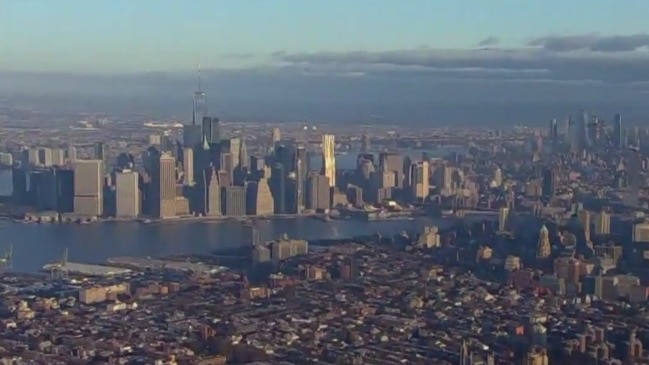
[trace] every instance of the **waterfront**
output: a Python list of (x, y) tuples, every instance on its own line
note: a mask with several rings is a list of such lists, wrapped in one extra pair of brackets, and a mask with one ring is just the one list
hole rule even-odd
[[(158, 257), (179, 254), (205, 254), (218, 249), (229, 248), (248, 243), (248, 233), (243, 222), (226, 220), (222, 221), (173, 221), (147, 225), (134, 222), (106, 222), (102, 224), (76, 225), (24, 224), (0, 220), (0, 256), (9, 250), (9, 245), (13, 243), (13, 270), (21, 272), (36, 272), (45, 265), (59, 260), (65, 248), (69, 248), (69, 261), (95, 263), (104, 262), (107, 258), (118, 256)], [(419, 232), (427, 225), (436, 225), (442, 228), (448, 224), (439, 219), (420, 217), (411, 219), (368, 222), (335, 220), (327, 222), (311, 218), (263, 219), (254, 220), (262, 241), (271, 240), (286, 232), (290, 237), (310, 240), (332, 238), (345, 238), (376, 233), (395, 234), (405, 229)], [(10, 170), (0, 170), (0, 195), (10, 196), (12, 179)], [(338, 155), (339, 168), (352, 169), (356, 163), (356, 153)], [(446, 148), (427, 152), (432, 156), (442, 156), (460, 149)], [(318, 169), (321, 161), (314, 157), (312, 167)], [(421, 155), (422, 151), (407, 151), (406, 155)]]
[[(24, 224), (7, 221), (0, 221), (0, 255), (9, 250), (9, 243), (13, 244), (13, 270), (23, 272), (35, 272), (41, 269), (43, 265), (59, 260), (65, 248), (69, 249), (69, 261), (103, 263), (108, 257), (123, 256), (158, 257), (179, 254), (202, 254), (211, 252), (217, 249), (230, 248), (246, 243), (249, 234), (243, 223), (234, 221), (212, 222), (184, 222), (154, 225), (145, 225), (134, 222), (126, 222), (85, 225), (50, 225)], [(384, 235), (397, 233), (405, 229), (419, 232), (427, 225), (438, 225), (441, 229), (451, 223), (432, 218), (419, 217), (411, 220), (394, 220), (369, 222), (336, 220), (328, 222), (310, 218), (280, 219), (272, 220), (257, 220), (254, 225), (259, 229), (261, 241), (267, 241), (286, 233), (291, 237), (310, 240), (328, 238), (342, 238), (373, 234), (379, 232)]]

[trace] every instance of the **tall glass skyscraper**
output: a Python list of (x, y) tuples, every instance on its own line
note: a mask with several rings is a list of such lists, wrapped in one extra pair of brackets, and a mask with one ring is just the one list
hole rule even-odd
[(619, 148), (623, 148), (624, 146), (624, 140), (622, 122), (622, 118), (621, 114), (615, 114), (614, 118), (614, 122), (613, 141), (615, 147)]

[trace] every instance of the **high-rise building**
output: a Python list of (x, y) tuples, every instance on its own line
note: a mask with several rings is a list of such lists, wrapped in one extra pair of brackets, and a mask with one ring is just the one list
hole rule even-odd
[(500, 207), (499, 210), (499, 229), (497, 229), (501, 232), (505, 232), (507, 230), (508, 226), (507, 221), (509, 217), (509, 210), (511, 210), (507, 207)]
[(140, 205), (139, 176), (137, 172), (128, 170), (124, 170), (116, 174), (115, 193), (116, 200), (115, 207), (115, 213), (116, 217), (136, 217), (140, 215)]
[(53, 165), (52, 162), (52, 150), (49, 148), (39, 148), (38, 153), (38, 164), (45, 167), (50, 167)]
[(186, 146), (183, 150), (183, 185), (192, 185), (194, 182), (194, 149)]
[(633, 242), (649, 242), (649, 223), (643, 222), (642, 223), (638, 223), (633, 226), (632, 239)]
[(58, 209), (57, 209), (59, 213), (70, 213), (74, 211), (74, 171), (67, 169), (57, 169), (57, 173), (56, 175), (57, 179)]
[(329, 179), (329, 183), (330, 187), (336, 187), (336, 175), (335, 152), (335, 136), (333, 135), (326, 134), (322, 136), (322, 143), (323, 165), (323, 172), (325, 176)]
[(99, 160), (76, 160), (74, 168), (74, 213), (85, 216), (101, 216), (103, 212), (103, 161)]
[(175, 159), (167, 153), (162, 153), (159, 158), (154, 161), (151, 177), (152, 197), (151, 195), (152, 205), (152, 215), (158, 218), (170, 218), (176, 216), (175, 207), (176, 196), (175, 169)]
[(183, 125), (183, 145), (186, 147), (196, 148), (201, 145), (202, 145), (203, 141), (202, 130), (202, 124), (194, 124), (190, 125)]
[(231, 154), (232, 158), (232, 170), (233, 170), (240, 166), (240, 155), (241, 139), (239, 138), (230, 138), (228, 141), (227, 145), (227, 149), (230, 154)]
[(404, 160), (402, 155), (396, 153), (382, 152), (379, 157), (379, 169), (382, 171), (391, 172), (395, 174), (395, 186), (402, 189), (404, 180), (403, 176), (404, 166)]
[(208, 143), (220, 143), (221, 139), (221, 127), (220, 120), (215, 117), (203, 117), (202, 124), (203, 140), (207, 140)]
[(70, 144), (67, 148), (67, 159), (68, 163), (73, 164), (76, 162), (77, 156), (77, 151), (75, 146), (71, 145)]
[(52, 149), (52, 165), (55, 166), (60, 166), (58, 167), (65, 165), (65, 151), (61, 149), (57, 148), (56, 149)]
[(246, 215), (246, 188), (242, 186), (229, 186), (223, 188), (222, 191), (223, 195), (222, 196), (223, 212), (225, 216), (229, 216), (233, 217)]
[(221, 202), (221, 187), (219, 183), (219, 178), (215, 169), (211, 168), (211, 171), (207, 185), (207, 192), (206, 207), (205, 211), (206, 215), (211, 216), (220, 216), (222, 207)]
[(294, 210), (296, 214), (300, 214), (305, 207), (305, 188), (307, 177), (307, 151), (305, 145), (298, 145), (295, 151), (295, 200), (295, 208)]
[(270, 177), (271, 191), (273, 196), (274, 204), (274, 210), (275, 214), (287, 214), (286, 207), (286, 176), (284, 172), (284, 166), (280, 163), (276, 163), (273, 167), (271, 171), (271, 179)]
[(330, 208), (331, 194), (331, 188), (329, 185), (327, 177), (321, 174), (315, 173), (309, 173), (306, 184), (306, 208), (314, 210), (322, 210), (326, 211)]
[(245, 141), (246, 140), (242, 139), (241, 140), (239, 151), (239, 168), (243, 170), (245, 170), (249, 168), (250, 164), (250, 160), (248, 154), (247, 146)]
[(610, 228), (611, 221), (611, 217), (609, 213), (605, 211), (601, 211), (600, 213), (596, 215), (595, 224), (595, 235), (608, 235), (611, 233)]
[(590, 242), (591, 224), (591, 216), (590, 211), (584, 209), (579, 211), (579, 220), (584, 232), (586, 242)]
[(198, 86), (197, 91), (193, 92), (192, 105), (192, 124), (195, 125), (200, 121), (201, 121), (203, 117), (207, 116), (207, 111), (206, 94), (202, 90), (201, 74), (199, 65), (198, 74)]
[(273, 127), (271, 133), (271, 137), (273, 145), (273, 146), (281, 140), (281, 133), (279, 128), (275, 127)]
[(106, 151), (105, 144), (102, 142), (96, 142), (94, 145), (95, 155), (95, 159), (105, 161), (106, 157)]
[(247, 214), (252, 215), (272, 215), (274, 212), (274, 203), (273, 198), (267, 178), (262, 178), (257, 182), (250, 182), (246, 183), (247, 193), (246, 201), (247, 203)]
[(538, 243), (537, 248), (537, 258), (543, 258), (541, 259), (548, 258), (551, 254), (551, 246), (549, 236), (549, 232), (546, 226), (543, 225), (539, 233)]
[(543, 196), (547, 198), (551, 198), (555, 196), (556, 190), (556, 176), (555, 172), (552, 168), (548, 168), (543, 171), (542, 184), (542, 190)]
[(555, 144), (558, 142), (559, 134), (558, 122), (556, 118), (553, 118), (550, 123), (549, 138), (550, 136), (551, 141)]
[(59, 196), (57, 186), (58, 181), (57, 176), (58, 169), (52, 168), (39, 174), (39, 178), (36, 182), (36, 206), (39, 211), (56, 211), (58, 207), (58, 200)]
[(624, 139), (622, 119), (622, 115), (620, 114), (615, 114), (614, 119), (613, 142), (615, 147), (619, 148), (623, 148), (624, 146)]
[(429, 163), (426, 161), (422, 161), (413, 165), (411, 170), (412, 176), (411, 180), (412, 182), (412, 193), (415, 198), (424, 200), (428, 197), (429, 193)]

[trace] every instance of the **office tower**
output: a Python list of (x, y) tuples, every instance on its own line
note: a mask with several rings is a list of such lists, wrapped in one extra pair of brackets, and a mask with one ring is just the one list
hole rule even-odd
[(153, 170), (151, 174), (151, 188), (152, 216), (159, 218), (170, 218), (176, 216), (175, 207), (176, 194), (175, 171), (175, 159), (167, 153), (162, 153), (159, 158), (154, 161), (153, 166)]
[(448, 191), (452, 189), (453, 185), (453, 168), (448, 166), (440, 166), (435, 169), (434, 178), (435, 176), (435, 185), (441, 190)]
[(25, 204), (28, 198), (27, 191), (28, 193), (27, 174), (26, 170), (22, 167), (12, 168), (12, 201), (16, 204)]
[(227, 179), (220, 180), (223, 186), (232, 185), (233, 181), (234, 169), (233, 156), (230, 152), (220, 153), (220, 160), (219, 167), (220, 165), (219, 171), (226, 173)]
[(294, 209), (297, 214), (300, 214), (305, 207), (305, 188), (307, 176), (307, 151), (305, 145), (299, 144), (295, 151), (295, 195), (294, 199), (295, 203), (295, 209)]
[(412, 193), (415, 198), (424, 200), (428, 197), (429, 193), (429, 163), (426, 161), (422, 161), (413, 165), (412, 172)]
[(362, 137), (361, 142), (361, 150), (363, 153), (367, 153), (369, 152), (371, 148), (371, 144), (370, 139), (368, 135), (364, 134)]
[(555, 196), (556, 190), (556, 176), (555, 171), (551, 168), (547, 168), (543, 171), (542, 184), (542, 193), (545, 198), (549, 199)]
[(271, 133), (271, 138), (273, 145), (273, 146), (279, 142), (280, 142), (281, 138), (281, 133), (279, 128), (275, 127), (273, 127)]
[(71, 145), (70, 144), (67, 148), (67, 154), (66, 156), (68, 163), (73, 164), (76, 162), (77, 156), (77, 151), (75, 146)]
[(553, 118), (550, 123), (550, 124), (549, 136), (551, 140), (555, 145), (558, 141), (559, 133), (558, 125), (558, 122), (556, 118)]
[(57, 179), (58, 209), (57, 209), (59, 213), (70, 213), (74, 211), (74, 170), (67, 170), (57, 169)]
[(591, 146), (591, 143), (588, 131), (589, 127), (589, 116), (586, 110), (581, 110), (578, 122), (571, 125), (571, 131), (573, 131), (572, 135), (571, 152), (579, 153)]
[(95, 159), (105, 161), (106, 157), (106, 151), (105, 144), (102, 142), (96, 142), (94, 145), (94, 151)]
[(314, 210), (321, 210), (325, 211), (330, 209), (331, 193), (331, 189), (329, 185), (327, 177), (324, 175), (316, 173), (309, 173), (306, 184), (306, 208)]
[(250, 165), (250, 160), (248, 154), (247, 146), (245, 140), (241, 139), (241, 141), (239, 151), (239, 166), (241, 170), (248, 170), (248, 169)]
[(590, 211), (586, 210), (581, 210), (578, 215), (580, 223), (584, 231), (585, 238), (586, 242), (590, 242), (591, 222), (591, 216)]
[(74, 213), (79, 215), (88, 216), (101, 216), (103, 213), (103, 161), (99, 160), (76, 160), (74, 167)]
[(215, 169), (211, 168), (210, 167), (209, 180), (207, 183), (207, 196), (205, 210), (205, 214), (209, 216), (220, 216), (222, 207), (221, 200), (221, 187), (219, 183), (219, 178)]
[(543, 225), (539, 233), (538, 243), (537, 250), (537, 257), (542, 259), (547, 258), (551, 255), (551, 246), (549, 238), (549, 232), (546, 226)]
[(610, 232), (610, 228), (611, 218), (609, 213), (605, 211), (601, 211), (596, 217), (595, 224), (595, 235), (609, 235), (611, 231)]
[(498, 187), (500, 187), (501, 186), (503, 182), (502, 171), (500, 168), (496, 168), (494, 171), (492, 182), (493, 182), (493, 186)]
[(55, 166), (61, 166), (65, 165), (65, 151), (61, 149), (57, 148), (51, 150), (52, 158), (52, 165)]
[(279, 144), (275, 146), (274, 157), (274, 162), (279, 163), (283, 166), (284, 174), (287, 175), (292, 171), (295, 171), (295, 152), (293, 148), (284, 144)]
[(192, 185), (194, 182), (194, 149), (186, 146), (183, 150), (183, 185)]
[(220, 143), (221, 139), (221, 125), (219, 119), (215, 117), (204, 117), (202, 121), (202, 125), (203, 139), (210, 143)]
[(227, 147), (227, 151), (231, 154), (232, 158), (232, 169), (233, 171), (240, 166), (240, 155), (241, 139), (239, 138), (231, 138), (226, 143)]
[(322, 136), (322, 143), (323, 165), (323, 172), (325, 176), (329, 179), (329, 183), (330, 187), (336, 187), (336, 176), (335, 153), (335, 136), (326, 134)]
[(117, 218), (127, 217), (132, 218), (140, 215), (140, 201), (139, 180), (139, 176), (137, 172), (128, 170), (124, 170), (116, 174), (115, 192), (116, 196), (115, 210), (115, 214)]
[(52, 165), (52, 150), (49, 148), (39, 148), (38, 151), (38, 164), (45, 167), (51, 167)]
[(36, 206), (39, 211), (56, 211), (58, 207), (58, 192), (57, 185), (58, 181), (57, 176), (57, 170), (52, 168), (39, 174), (39, 178), (36, 182)]
[(509, 217), (509, 213), (510, 209), (507, 207), (500, 207), (499, 210), (499, 226), (498, 231), (503, 232), (507, 231), (508, 226), (507, 221)]
[(246, 200), (247, 204), (247, 214), (252, 215), (272, 215), (274, 212), (274, 203), (273, 198), (267, 178), (263, 178), (256, 182), (246, 182), (247, 194)]
[(623, 131), (622, 118), (621, 114), (615, 114), (614, 119), (613, 142), (614, 146), (618, 148), (623, 148), (624, 146), (624, 138)]
[(242, 186), (230, 186), (222, 188), (223, 195), (222, 196), (223, 212), (225, 216), (229, 216), (233, 217), (242, 216), (246, 215), (246, 188)]
[(403, 187), (403, 169), (404, 161), (403, 156), (396, 153), (381, 152), (379, 156), (379, 167), (381, 171), (391, 172), (395, 174), (395, 185), (398, 189)]
[(183, 145), (186, 147), (196, 148), (202, 145), (203, 140), (202, 131), (202, 124), (193, 124), (191, 125), (183, 125)]
[(206, 95), (202, 90), (201, 70), (199, 65), (198, 72), (198, 86), (197, 91), (193, 92), (192, 105), (192, 124), (196, 125), (198, 121), (201, 121), (203, 117), (207, 116), (207, 112)]
[(284, 172), (284, 166), (280, 163), (276, 163), (273, 167), (271, 171), (270, 186), (273, 197), (274, 203), (274, 210), (275, 214), (287, 214), (286, 205), (286, 176)]

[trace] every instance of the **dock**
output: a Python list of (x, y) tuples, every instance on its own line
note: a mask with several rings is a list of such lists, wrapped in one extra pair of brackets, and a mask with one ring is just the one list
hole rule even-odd
[(197, 263), (186, 261), (177, 261), (149, 258), (131, 257), (125, 256), (127, 257), (114, 257), (107, 260), (109, 264), (127, 267), (137, 270), (170, 270), (187, 272), (208, 273), (215, 273), (222, 272), (228, 269), (227, 267), (210, 265), (202, 263)]
[(133, 271), (126, 268), (103, 265), (89, 264), (73, 262), (67, 262), (63, 265), (57, 263), (45, 264), (42, 269), (44, 271), (55, 271), (53, 270), (63, 271), (71, 274), (75, 274), (91, 276), (116, 276), (129, 274)]

